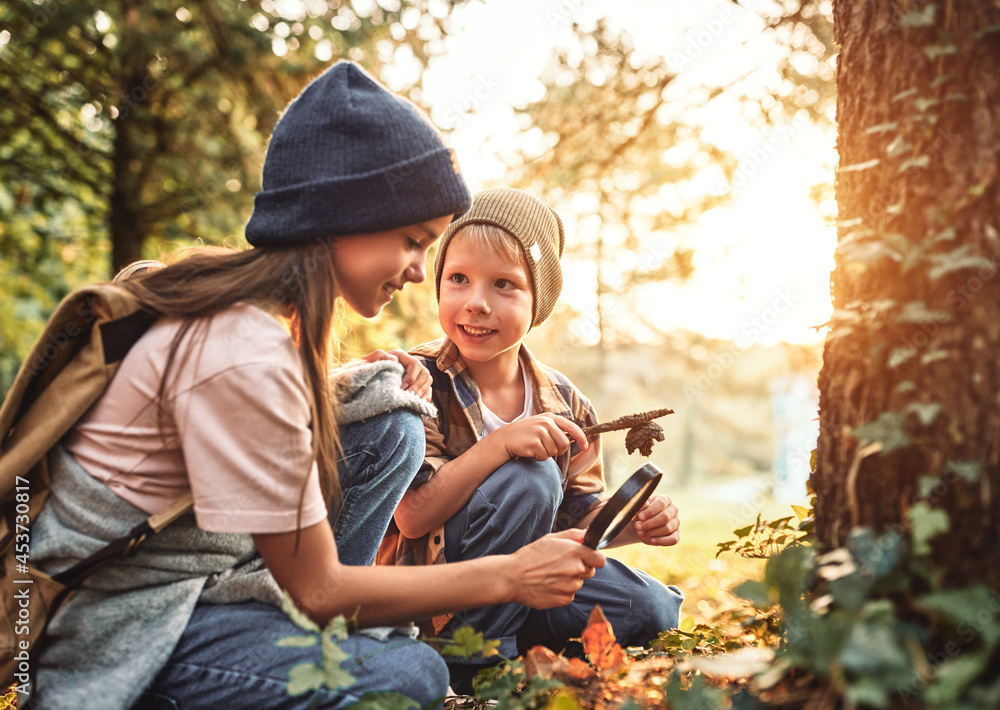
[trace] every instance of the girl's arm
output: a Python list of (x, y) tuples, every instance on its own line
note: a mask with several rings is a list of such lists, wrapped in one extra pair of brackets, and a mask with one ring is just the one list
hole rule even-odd
[(548, 413), (544, 413), (513, 422), (502, 427), (484, 437), (464, 453), (443, 465), (427, 482), (406, 492), (395, 513), (395, 522), (401, 533), (407, 538), (416, 539), (439, 527), (461, 510), (479, 486), (502, 465), (514, 457), (532, 458), (541, 461), (560, 454), (569, 449), (571, 438), (587, 449), (588, 442), (579, 426), (564, 417)]
[(606, 561), (603, 555), (582, 545), (583, 533), (579, 529), (550, 534), (510, 555), (497, 555), (456, 563), (426, 566), (346, 566), (338, 561), (336, 546), (329, 522), (325, 520), (299, 532), (253, 535), (254, 541), (266, 565), (280, 587), (288, 592), (294, 602), (317, 623), (324, 625), (337, 614), (356, 618), (362, 627), (403, 623), (444, 613), (498, 603), (515, 602), (541, 609), (569, 604), (585, 579), (593, 576), (595, 567), (602, 567)]

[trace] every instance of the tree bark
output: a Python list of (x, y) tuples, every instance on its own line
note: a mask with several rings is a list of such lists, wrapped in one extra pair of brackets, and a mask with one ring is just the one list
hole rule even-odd
[(1000, 586), (1000, 281), (997, 277), (1000, 248), (1000, 191), (997, 184), (1000, 138), (1000, 11), (994, 3), (964, 0), (936, 4), (835, 0), (835, 39), (841, 48), (838, 67), (838, 251), (831, 285), (834, 307), (820, 375), (820, 439), (812, 486), (816, 494), (816, 533), (824, 549), (843, 545), (852, 526), (910, 531), (916, 502), (948, 512), (951, 529), (931, 539), (934, 565), (948, 586), (978, 580)]
[(140, 172), (138, 164), (140, 160), (153, 160), (159, 157), (147, 154), (141, 157), (136, 145), (136, 113), (143, 110), (143, 103), (150, 99), (143, 82), (149, 62), (148, 54), (140, 49), (143, 44), (140, 38), (140, 0), (122, 0), (120, 41), (124, 47), (136, 48), (128, 52), (123, 52), (119, 89), (118, 116), (115, 121), (112, 189), (109, 213), (109, 222), (112, 247), (112, 272), (117, 272), (129, 263), (142, 258), (142, 248), (146, 236), (141, 213), (142, 199), (140, 181), (135, 178)]

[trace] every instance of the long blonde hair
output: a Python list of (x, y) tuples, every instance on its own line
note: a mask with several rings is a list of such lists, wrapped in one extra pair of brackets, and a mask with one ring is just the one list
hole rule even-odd
[(166, 382), (180, 344), (198, 319), (207, 318), (239, 302), (263, 306), (267, 310), (287, 313), (302, 364), (312, 413), (313, 453), (319, 472), (322, 491), (329, 507), (339, 505), (340, 491), (337, 469), (339, 442), (335, 420), (336, 399), (328, 383), (328, 372), (338, 343), (333, 328), (338, 307), (333, 252), (330, 240), (319, 240), (314, 243), (284, 247), (265, 247), (243, 250), (220, 248), (197, 248), (185, 250), (178, 260), (161, 269), (147, 271), (119, 284), (137, 298), (147, 310), (159, 316), (186, 318), (172, 343), (159, 393), (161, 403), (166, 402)]

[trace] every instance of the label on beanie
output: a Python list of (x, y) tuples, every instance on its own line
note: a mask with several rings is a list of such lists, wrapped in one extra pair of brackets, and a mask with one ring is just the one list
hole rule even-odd
[(534, 262), (537, 263), (541, 260), (541, 251), (539, 246), (537, 242), (534, 242), (528, 250)]

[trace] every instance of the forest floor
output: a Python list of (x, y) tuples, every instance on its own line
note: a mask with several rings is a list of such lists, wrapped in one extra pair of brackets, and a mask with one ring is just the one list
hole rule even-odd
[[(606, 551), (608, 555), (643, 570), (665, 583), (679, 586), (686, 596), (681, 609), (681, 634), (671, 638), (664, 649), (623, 648), (625, 664), (611, 669), (606, 659), (568, 666), (563, 659), (528, 655), (515, 661), (500, 685), (509, 685), (511, 693), (500, 692), (499, 708), (551, 708), (555, 710), (577, 710), (581, 708), (664, 707), (671, 674), (676, 670), (690, 672), (692, 659), (704, 657), (697, 651), (721, 651), (721, 647), (704, 648), (705, 637), (709, 629), (716, 629), (720, 637), (733, 643), (740, 638), (739, 625), (733, 621), (749, 608), (747, 603), (729, 591), (742, 581), (762, 578), (766, 560), (743, 557), (729, 551), (717, 556), (718, 543), (734, 539), (733, 530), (753, 523), (759, 512), (766, 521), (791, 514), (790, 505), (752, 496), (745, 502), (721, 499), (695, 488), (670, 493), (680, 509), (682, 537), (676, 547), (658, 548), (637, 545)], [(743, 668), (753, 668), (769, 658), (770, 650), (749, 643), (747, 649), (752, 655), (737, 662), (730, 679), (725, 669), (712, 680), (715, 685), (738, 684)], [(454, 698), (447, 705), (452, 708), (484, 708), (496, 705), (496, 701)], [(15, 695), (10, 688), (0, 700), (0, 710), (17, 708)], [(549, 677), (549, 683), (532, 683), (523, 676), (525, 669)], [(691, 707), (706, 708), (704, 692), (692, 698)], [(405, 706), (391, 703), (375, 706), (391, 710)], [(612, 637), (595, 643), (614, 646)], [(683, 707), (675, 701), (670, 707)], [(696, 657), (685, 654), (695, 650)]]

